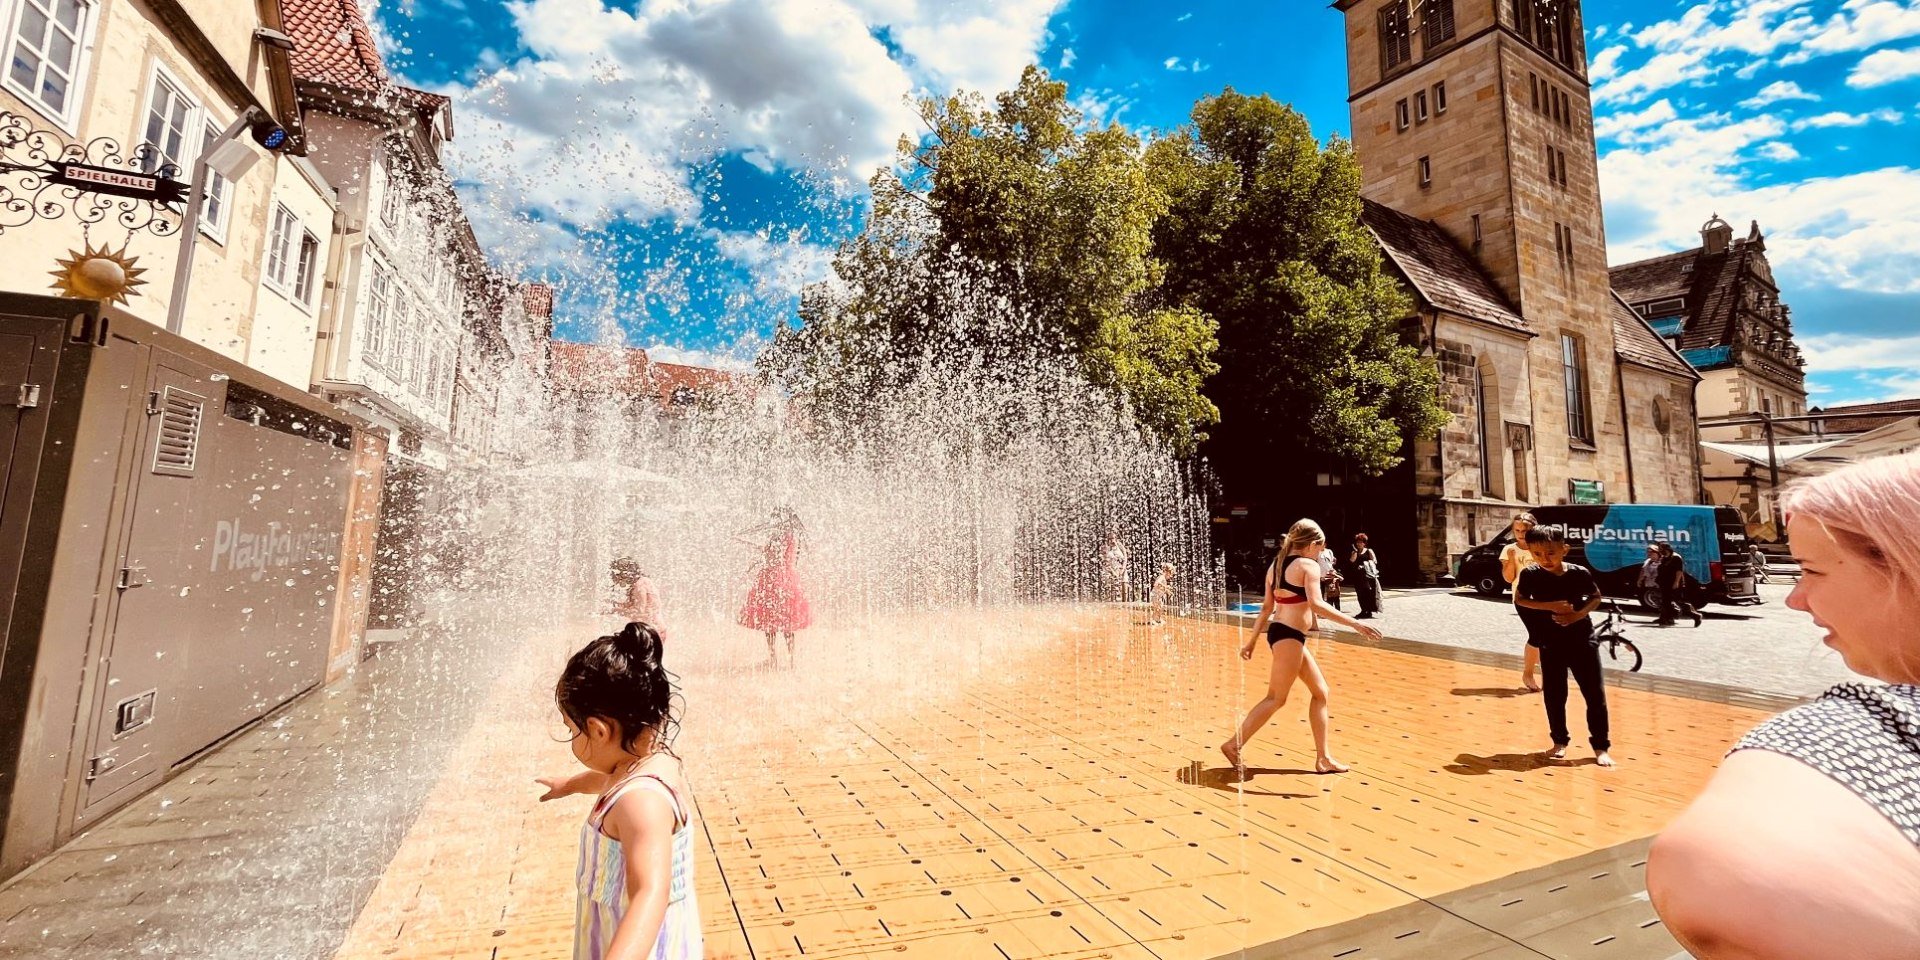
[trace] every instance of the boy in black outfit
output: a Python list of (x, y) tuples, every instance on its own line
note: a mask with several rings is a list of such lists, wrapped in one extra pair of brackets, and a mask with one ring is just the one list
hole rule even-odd
[(1515, 604), (1529, 633), (1529, 644), (1540, 649), (1544, 699), (1553, 745), (1549, 757), (1562, 760), (1571, 741), (1566, 719), (1567, 675), (1571, 672), (1586, 704), (1590, 741), (1600, 767), (1615, 766), (1609, 752), (1609, 721), (1598, 649), (1594, 642), (1590, 614), (1601, 605), (1602, 596), (1590, 569), (1564, 562), (1569, 549), (1562, 529), (1535, 527), (1526, 534), (1526, 547), (1538, 565), (1523, 570), (1514, 583)]

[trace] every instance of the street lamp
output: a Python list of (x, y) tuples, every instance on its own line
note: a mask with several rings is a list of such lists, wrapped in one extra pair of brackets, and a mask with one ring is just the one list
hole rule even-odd
[(222, 131), (200, 154), (194, 165), (183, 224), (166, 324), (167, 331), (178, 334), (182, 331), (187, 292), (189, 287), (210, 169), (232, 182), (239, 181), (259, 158), (259, 154), (238, 137), (242, 130), (250, 131), (253, 140), (268, 151), (276, 152), (286, 147), (289, 141), (288, 133), (257, 106), (250, 106)]

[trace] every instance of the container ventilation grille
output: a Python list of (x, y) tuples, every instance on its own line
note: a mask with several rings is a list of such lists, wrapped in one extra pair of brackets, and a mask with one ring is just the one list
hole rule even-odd
[(203, 424), (205, 398), (168, 386), (162, 392), (159, 405), (159, 441), (156, 448), (153, 472), (159, 474), (190, 476), (194, 473)]

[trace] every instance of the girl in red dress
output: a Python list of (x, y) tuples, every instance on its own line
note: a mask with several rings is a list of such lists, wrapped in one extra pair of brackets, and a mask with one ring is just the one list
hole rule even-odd
[(795, 633), (812, 625), (810, 605), (801, 587), (797, 558), (803, 528), (797, 515), (790, 509), (782, 508), (770, 524), (745, 531), (740, 534), (767, 533), (763, 556), (754, 575), (754, 581), (738, 618), (739, 624), (765, 634), (771, 662), (777, 666), (775, 635), (784, 635), (791, 665), (794, 657)]

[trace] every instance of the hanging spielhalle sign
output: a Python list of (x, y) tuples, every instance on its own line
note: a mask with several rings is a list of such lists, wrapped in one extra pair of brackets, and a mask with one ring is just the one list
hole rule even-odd
[(156, 173), (144, 173), (132, 170), (53, 160), (49, 165), (53, 169), (47, 176), (48, 182), (68, 186), (87, 192), (102, 193), (162, 204), (184, 203), (189, 185)]

